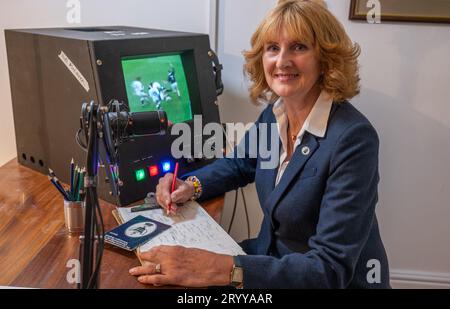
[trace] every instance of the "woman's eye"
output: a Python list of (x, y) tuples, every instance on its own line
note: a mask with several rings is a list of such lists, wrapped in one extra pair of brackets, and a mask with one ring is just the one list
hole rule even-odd
[(268, 45), (266, 48), (266, 51), (276, 51), (278, 50), (278, 46), (277, 46), (273, 44), (270, 44), (272, 45)]
[(303, 51), (308, 49), (306, 45), (304, 44), (299, 43), (294, 45), (294, 49), (297, 51)]

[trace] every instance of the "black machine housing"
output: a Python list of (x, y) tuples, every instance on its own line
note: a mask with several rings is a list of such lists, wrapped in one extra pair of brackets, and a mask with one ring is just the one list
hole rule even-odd
[[(193, 115), (202, 115), (203, 126), (211, 122), (220, 123), (217, 101), (218, 89), (208, 35), (200, 34), (119, 26), (109, 27), (28, 29), (14, 30), (5, 30), (14, 117), (17, 150), (19, 163), (45, 174), (50, 167), (63, 182), (70, 183), (69, 163), (73, 157), (76, 163), (84, 165), (86, 153), (75, 142), (75, 134), (80, 125), (80, 111), (83, 103), (94, 101), (106, 106), (112, 99), (127, 102), (125, 82), (121, 64), (122, 57), (183, 52), (183, 64), (186, 74)], [(119, 177), (123, 183), (118, 200), (110, 195), (109, 185), (105, 181), (104, 173), (100, 169), (99, 186), (99, 197), (105, 200), (124, 206), (144, 198), (148, 192), (154, 191), (159, 178), (163, 174), (161, 169), (159, 177), (148, 177), (145, 182), (136, 182), (134, 171), (142, 168), (147, 170), (149, 166), (158, 164), (165, 159), (174, 161), (171, 155), (171, 142), (178, 137), (169, 135), (139, 136), (117, 146), (120, 160)], [(206, 159), (180, 159), (179, 164), (180, 174), (185, 173), (209, 163)], [(82, 77), (73, 73), (61, 60), (62, 53), (68, 57)], [(204, 143), (208, 136), (202, 137), (192, 135), (191, 152), (193, 156), (194, 140)], [(193, 120), (187, 122), (193, 130)]]

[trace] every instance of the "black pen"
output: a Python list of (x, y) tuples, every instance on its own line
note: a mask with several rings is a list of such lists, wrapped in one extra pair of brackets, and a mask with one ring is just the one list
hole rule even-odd
[(74, 185), (74, 175), (75, 169), (74, 171), (75, 166), (74, 163), (74, 159), (72, 158), (70, 165), (70, 191), (72, 195), (72, 189)]
[(136, 206), (131, 208), (131, 212), (136, 212), (148, 210), (158, 209), (162, 208), (157, 204), (141, 204), (143, 205)]

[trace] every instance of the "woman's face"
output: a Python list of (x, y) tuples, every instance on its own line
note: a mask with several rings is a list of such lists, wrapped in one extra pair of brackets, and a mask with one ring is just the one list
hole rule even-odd
[(264, 47), (263, 60), (263, 64), (266, 81), (273, 92), (284, 99), (295, 100), (303, 100), (312, 89), (318, 86), (317, 82), (319, 78), (321, 70), (318, 56), (314, 48), (310, 45), (304, 42), (299, 42), (289, 38), (286, 30), (283, 30), (275, 41), (266, 43)]

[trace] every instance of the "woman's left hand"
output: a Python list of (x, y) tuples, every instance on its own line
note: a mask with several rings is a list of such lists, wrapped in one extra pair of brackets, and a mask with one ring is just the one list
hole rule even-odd
[(138, 277), (138, 281), (145, 284), (151, 284), (156, 286), (171, 285), (190, 287), (221, 286), (230, 284), (230, 275), (233, 265), (233, 256), (218, 254), (209, 251), (193, 248), (187, 248), (180, 246), (158, 246), (140, 255), (143, 265), (130, 269), (130, 274)]

